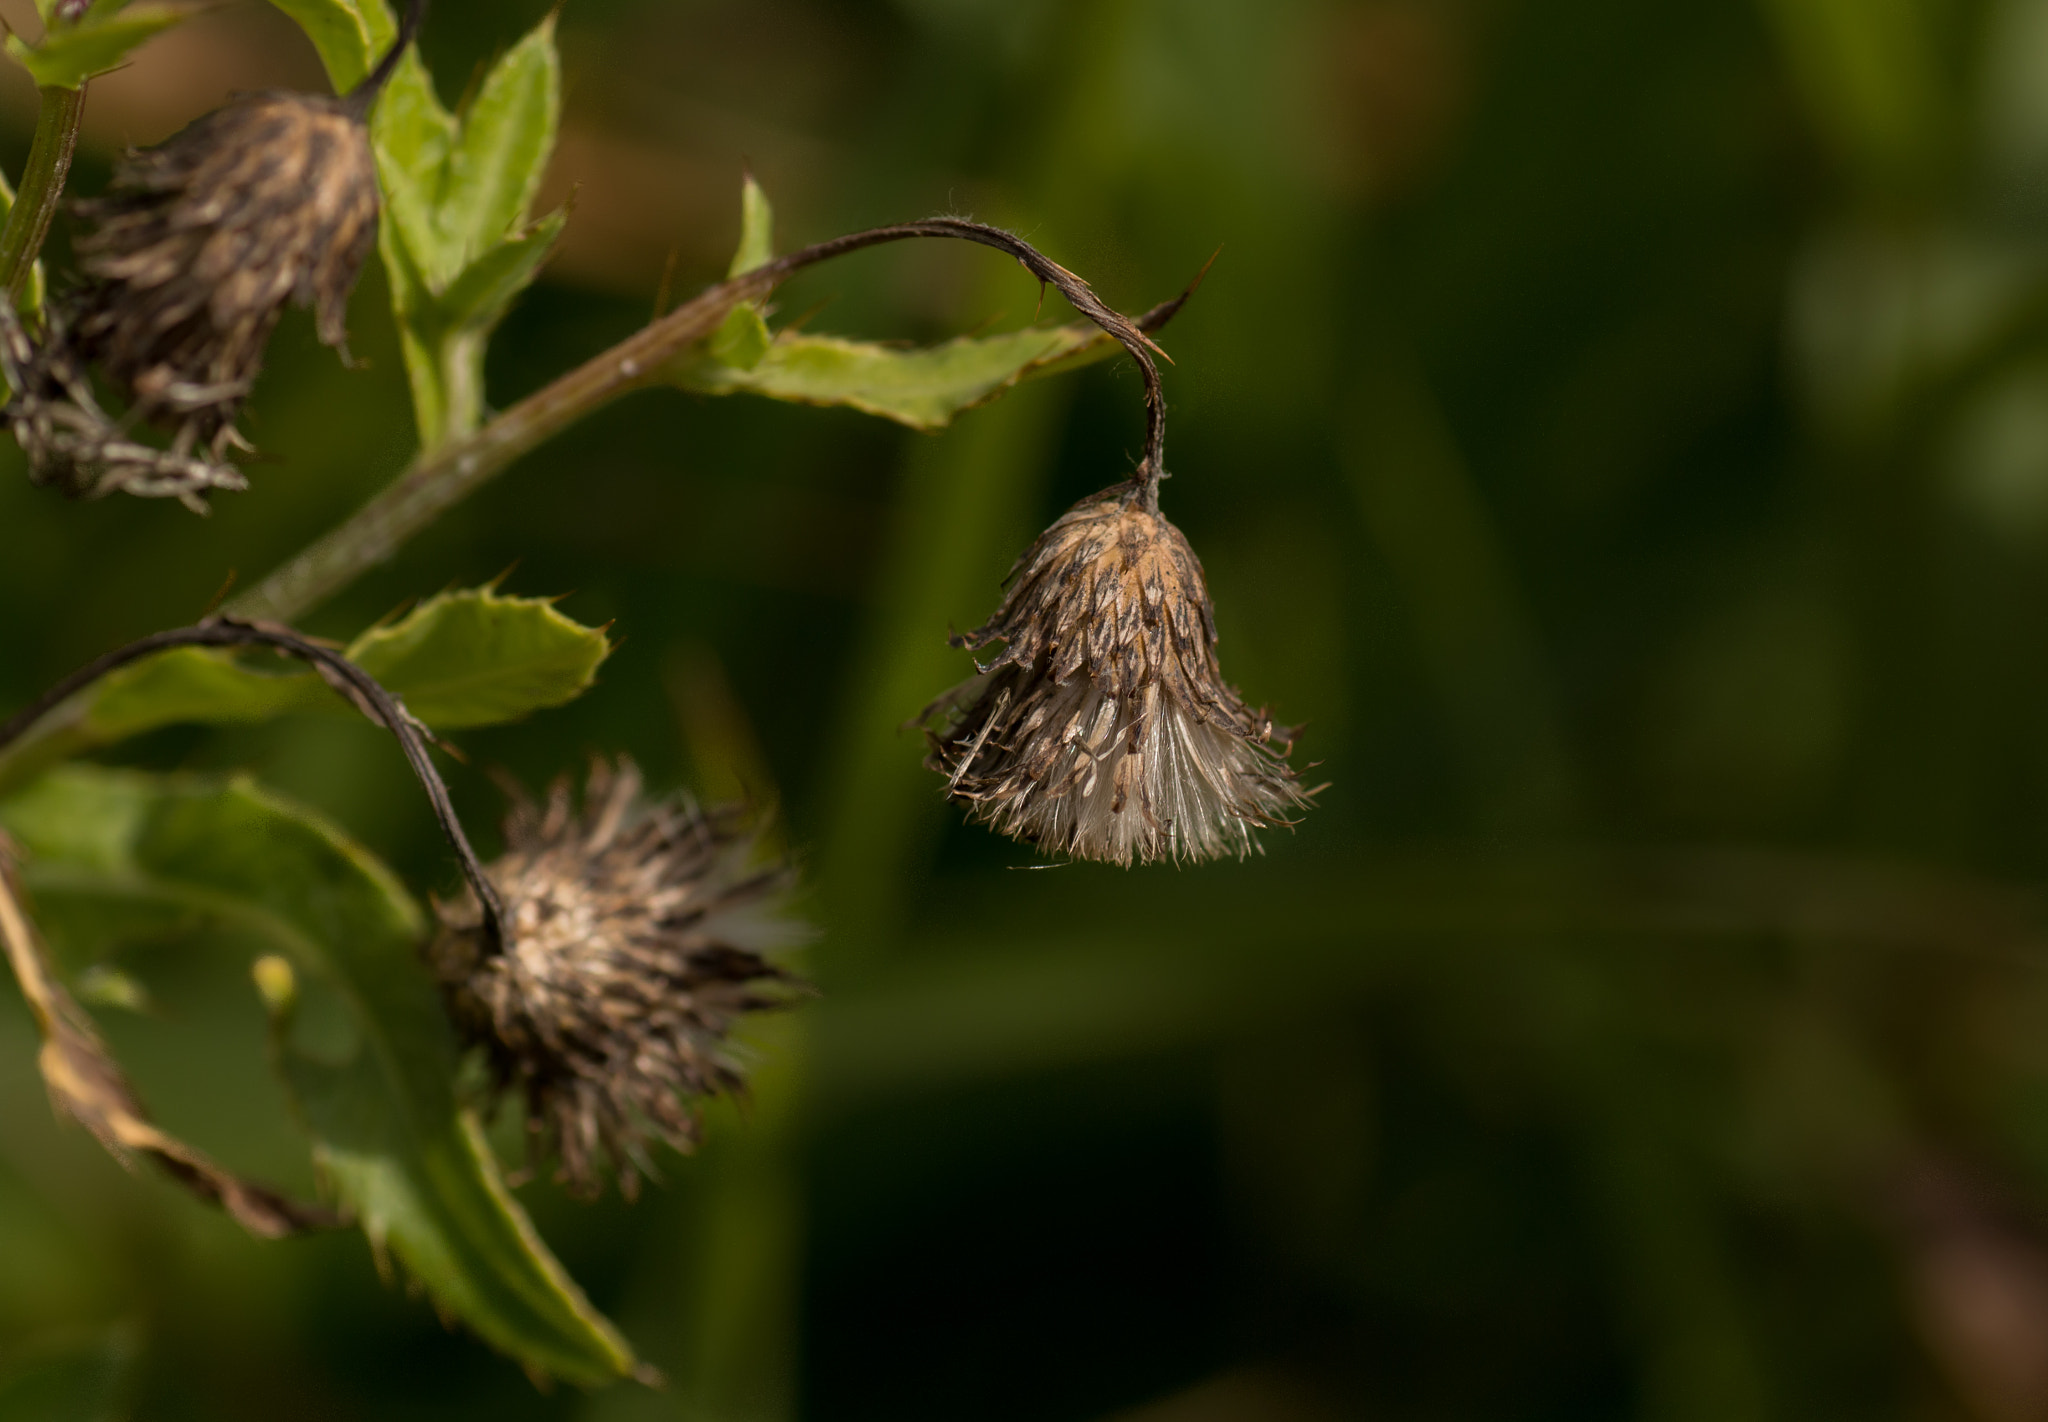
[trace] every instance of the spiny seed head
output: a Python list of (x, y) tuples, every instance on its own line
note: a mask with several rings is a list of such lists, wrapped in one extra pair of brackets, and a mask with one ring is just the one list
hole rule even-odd
[(776, 909), (790, 878), (786, 868), (751, 869), (755, 843), (737, 808), (705, 811), (686, 801), (649, 801), (631, 761), (593, 767), (579, 812), (566, 779), (556, 782), (544, 807), (518, 796), (506, 823), (507, 853), (487, 871), (506, 908), (502, 951), (489, 941), (473, 894), (437, 907), (442, 924), (428, 954), (460, 1033), (483, 1049), (499, 1093), (515, 1087), (524, 1095), (530, 1146), (559, 1159), (558, 1177), (580, 1195), (599, 1194), (608, 1167), (629, 1198), (652, 1169), (646, 1149), (652, 1139), (687, 1153), (697, 1142), (701, 1099), (744, 1089), (741, 1067), (727, 1040), (729, 1029), (745, 1013), (787, 1005), (806, 989), (763, 953), (802, 936)]
[(216, 460), (239, 439), (232, 424), (260, 369), (267, 341), (287, 301), (315, 308), (321, 340), (342, 347), (348, 298), (376, 237), (379, 203), (373, 154), (365, 122), (343, 100), (285, 91), (240, 96), (154, 149), (131, 153), (117, 169), (107, 196), (76, 206), (90, 227), (75, 244), (80, 266), (89, 280), (67, 322), (75, 349), (120, 387), (138, 414), (175, 432), (174, 452), (186, 456), (203, 440)]
[(1126, 483), (1084, 500), (1055, 523), (1019, 560), (1000, 608), (984, 627), (952, 641), (968, 649), (1003, 642), (1004, 651), (976, 676), (934, 702), (922, 719), (940, 722), (927, 765), (948, 777), (948, 793), (997, 830), (1052, 852), (1127, 866), (1134, 860), (1213, 858), (1255, 849), (1254, 829), (1280, 823), (1310, 800), (1286, 760), (1292, 742), (1220, 678), (1212, 607), (1200, 564), (1181, 532), (1157, 512), (1138, 485)]

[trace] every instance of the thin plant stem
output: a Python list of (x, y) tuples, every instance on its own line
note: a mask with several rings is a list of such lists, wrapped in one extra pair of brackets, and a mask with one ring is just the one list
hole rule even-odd
[(150, 656), (176, 648), (268, 646), (312, 665), (368, 718), (392, 732), (427, 796), (439, 825), (482, 909), (487, 943), (495, 950), (503, 946), (505, 915), (501, 897), (488, 877), (455, 812), (446, 785), (427, 752), (428, 734), (398, 699), (345, 656), (286, 627), (221, 617), (193, 626), (153, 634), (111, 651), (59, 682), (0, 727), (0, 753), (32, 729), (44, 716), (114, 671)]
[(0, 281), (17, 307), (60, 203), (76, 148), (84, 107), (86, 85), (74, 89), (46, 85), (40, 88), (37, 124), (14, 204), (0, 233)]
[(427, 0), (409, 0), (392, 44), (370, 73), (344, 97), (344, 102), (358, 118), (366, 117), (384, 87), (395, 72), (406, 50), (416, 37), (424, 17)]
[(663, 382), (665, 367), (715, 331), (735, 306), (763, 299), (783, 281), (810, 266), (874, 246), (912, 239), (950, 239), (974, 242), (1010, 254), (1043, 283), (1055, 287), (1080, 312), (1124, 346), (1143, 373), (1148, 422), (1144, 449), (1134, 479), (1134, 496), (1155, 509), (1163, 467), (1165, 412), (1162, 383), (1145, 327), (1163, 324), (1188, 293), (1135, 321), (1104, 304), (1085, 281), (1003, 229), (959, 219), (938, 218), (855, 232), (796, 251), (719, 284), (502, 413), (479, 431), (429, 452), (361, 510), (227, 605), (231, 616), (256, 620), (289, 620), (301, 616), (392, 556), (404, 543), (530, 450), (622, 395)]

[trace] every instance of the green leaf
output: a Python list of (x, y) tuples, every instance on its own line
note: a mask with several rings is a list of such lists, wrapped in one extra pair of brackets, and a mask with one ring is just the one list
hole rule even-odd
[[(424, 915), (388, 870), (329, 824), (243, 780), (221, 783), (69, 766), (0, 807), (0, 819), (30, 852), (29, 882), (45, 912), (60, 911), (65, 897), (107, 896), (155, 903), (187, 919), (195, 908), (250, 934), (335, 995), (350, 1017), (354, 1041), (341, 1057), (315, 1057), (280, 1023), (276, 1043), (279, 1062), (325, 1175), (380, 1254), (395, 1256), (445, 1311), (535, 1371), (594, 1386), (634, 1373), (631, 1348), (588, 1302), (544, 1246), (507, 1188), (472, 1116), (458, 1107), (451, 1087), (458, 1051), (418, 951), (427, 931)], [(62, 827), (96, 816), (121, 827), (92, 833), (89, 853), (77, 854), (81, 836)]]
[[(733, 309), (705, 345), (710, 357), (721, 364), (750, 371), (768, 354), (774, 339), (762, 313), (762, 302), (749, 302)], [(768, 197), (750, 172), (743, 184), (741, 237), (727, 275), (739, 276), (769, 262), (774, 256), (772, 240), (773, 212)]]
[(452, 729), (497, 724), (573, 700), (589, 687), (612, 646), (602, 630), (586, 627), (562, 615), (548, 601), (503, 597), (487, 589), (435, 596), (395, 625), (370, 631), (348, 648), (348, 657), (399, 695), (414, 714), (435, 728)]
[(372, 123), (373, 144), (378, 157), (380, 186), (385, 200), (384, 237), (402, 242), (409, 261), (418, 270), (423, 287), (433, 289), (426, 277), (444, 264), (436, 214), (442, 201), (447, 159), (459, 136), (459, 124), (441, 103), (426, 68), (415, 51), (403, 57), (379, 101)]
[(297, 22), (315, 45), (337, 93), (345, 93), (367, 76), (377, 58), (396, 36), (396, 23), (384, 0), (271, 0), (274, 5)]
[(459, 134), (446, 159), (446, 173), (436, 215), (442, 262), (428, 264), (428, 278), (436, 291), (446, 291), (461, 272), (521, 228), (556, 142), (561, 102), (561, 71), (555, 36), (555, 20), (552, 13), (495, 64), (461, 118)]
[(522, 290), (531, 284), (553, 250), (568, 220), (566, 209), (543, 216), (524, 231), (489, 250), (459, 276), (437, 302), (441, 317), (460, 329), (493, 329)]
[[(441, 595), (424, 603), (395, 625), (369, 631), (347, 650), (428, 725), (446, 730), (497, 724), (567, 702), (588, 688), (611, 647), (603, 631), (575, 623), (545, 600), (508, 597), (480, 588)], [(279, 660), (271, 671), (230, 652), (185, 647), (158, 654), (114, 673), (46, 719), (34, 735), (0, 755), (0, 789), (21, 784), (52, 764), (168, 725), (186, 723), (222, 725), (248, 724), (307, 709), (356, 715), (313, 671)]]
[(903, 349), (825, 336), (780, 334), (754, 366), (740, 367), (713, 359), (690, 359), (671, 369), (670, 378), (683, 389), (712, 396), (746, 392), (792, 402), (853, 408), (922, 430), (942, 429), (961, 411), (986, 402), (1026, 378), (1056, 366), (1064, 369), (1089, 358), (1110, 354), (1113, 344), (1092, 325), (1028, 329), (994, 337), (958, 339), (930, 348)]
[(774, 257), (773, 240), (773, 210), (764, 190), (750, 172), (743, 183), (741, 236), (728, 272), (728, 276), (738, 276), (767, 264)]
[(518, 294), (535, 279), (567, 219), (561, 212), (526, 226), (525, 217), (556, 141), (562, 77), (551, 16), (498, 60), (461, 117), (448, 113), (415, 51), (404, 59), (379, 104), (372, 126), (385, 205), (380, 234), (422, 446), (431, 449), (480, 426), (484, 409), (483, 363), (490, 334)]
[(160, 3), (135, 4), (118, 14), (96, 19), (90, 16), (78, 25), (51, 29), (38, 46), (30, 46), (16, 35), (7, 35), (6, 51), (31, 74), (38, 86), (77, 89), (90, 78), (120, 66), (132, 50), (189, 16), (189, 7)]

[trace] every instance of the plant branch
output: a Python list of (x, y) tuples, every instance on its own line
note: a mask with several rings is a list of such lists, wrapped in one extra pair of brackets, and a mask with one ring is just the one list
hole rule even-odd
[(12, 209), (0, 234), (0, 281), (17, 307), (60, 202), (75, 151), (84, 108), (86, 85), (73, 89), (51, 86), (40, 87), (37, 125)]
[(1135, 322), (1105, 305), (1086, 282), (1008, 231), (960, 219), (938, 218), (857, 232), (799, 250), (719, 284), (502, 413), (479, 431), (429, 452), (361, 510), (227, 605), (230, 615), (253, 620), (296, 619), (390, 557), (412, 536), (535, 447), (624, 394), (662, 382), (667, 365), (714, 332), (736, 306), (764, 298), (786, 279), (809, 267), (859, 250), (905, 240), (935, 238), (971, 241), (1012, 255), (1043, 283), (1056, 287), (1076, 309), (1122, 344), (1139, 364), (1145, 383), (1148, 431), (1135, 482), (1137, 495), (1156, 508), (1158, 483), (1163, 477), (1164, 402), (1161, 380), (1145, 328), (1164, 324), (1187, 294)]
[(427, 752), (428, 734), (397, 697), (340, 653), (285, 626), (221, 617), (189, 627), (153, 634), (108, 653), (58, 683), (0, 727), (0, 753), (20, 738), (53, 710), (119, 668), (164, 651), (184, 647), (269, 647), (308, 663), (374, 723), (391, 730), (426, 793), (443, 834), (453, 848), (464, 876), (481, 904), (488, 943), (501, 950), (505, 939), (505, 915), (502, 900), (483, 868), (455, 812), (446, 785)]

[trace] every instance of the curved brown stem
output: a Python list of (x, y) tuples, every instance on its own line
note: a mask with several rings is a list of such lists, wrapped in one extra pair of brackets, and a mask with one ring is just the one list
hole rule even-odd
[(866, 248), (917, 238), (938, 238), (970, 241), (1012, 255), (1041, 282), (1056, 287), (1076, 310), (1122, 344), (1138, 365), (1143, 376), (1148, 420), (1146, 439), (1134, 480), (1148, 507), (1156, 508), (1158, 484), (1164, 476), (1163, 455), (1165, 412), (1162, 379), (1153, 354), (1164, 354), (1135, 321), (1103, 303), (1086, 281), (1049, 258), (1021, 238), (1002, 229), (964, 219), (936, 218), (866, 230), (819, 243), (768, 263), (756, 271), (776, 274), (777, 282), (805, 268)]
[(785, 280), (810, 266), (869, 247), (918, 238), (964, 239), (1010, 254), (1131, 352), (1145, 379), (1149, 428), (1135, 483), (1138, 496), (1154, 507), (1163, 470), (1164, 406), (1160, 377), (1146, 329), (1157, 329), (1179, 309), (1188, 292), (1134, 322), (1101, 302), (1086, 282), (1003, 229), (959, 219), (936, 218), (853, 233), (801, 249), (720, 283), (511, 407), (473, 434), (435, 448), (343, 524), (331, 530), (227, 605), (230, 614), (253, 619), (294, 619), (395, 554), (405, 541), (528, 452), (619, 396), (660, 383), (667, 364), (716, 331), (735, 306), (763, 299)]
[(481, 904), (489, 942), (503, 949), (505, 914), (501, 897), (488, 877), (455, 812), (445, 783), (428, 754), (426, 731), (395, 696), (343, 655), (284, 626), (221, 617), (190, 627), (152, 634), (105, 654), (56, 684), (0, 727), (0, 752), (5, 750), (54, 709), (118, 669), (152, 655), (175, 648), (267, 646), (310, 664), (369, 719), (392, 732), (426, 793), (441, 830), (455, 852), (464, 876)]

